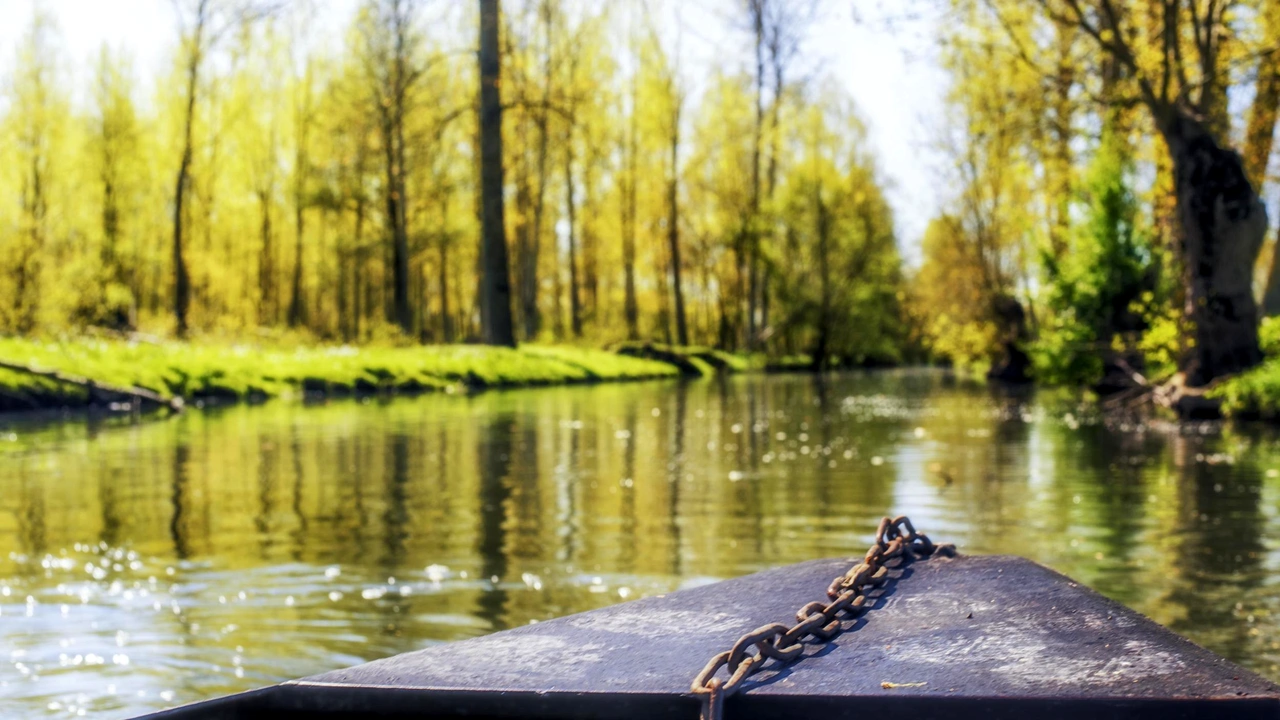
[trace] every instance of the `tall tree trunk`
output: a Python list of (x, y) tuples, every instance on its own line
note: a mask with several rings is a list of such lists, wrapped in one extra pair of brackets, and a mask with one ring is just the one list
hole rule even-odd
[[(203, 240), (202, 251), (205, 258), (213, 261), (214, 237), (216, 226), (214, 219), (218, 208), (217, 199), (219, 164), (219, 153), (221, 145), (221, 133), (212, 132), (209, 139), (203, 182), (194, 193), (201, 199)], [(218, 296), (211, 292), (210, 286), (212, 277), (207, 268), (203, 265), (197, 265), (197, 272), (191, 274), (191, 304), (201, 303), (202, 295), (213, 316), (222, 311)], [(220, 127), (221, 120), (216, 114), (219, 109), (217, 104), (218, 98), (211, 90), (208, 105), (213, 118), (210, 127)], [(224, 258), (228, 256), (224, 242)]]
[(40, 296), (38, 284), (45, 242), (48, 202), (45, 188), (46, 180), (43, 168), (44, 163), (38, 150), (31, 160), (30, 174), (26, 179), (23, 195), (25, 213), (29, 216), (28, 239), (16, 263), (14, 297), (14, 307), (16, 318), (16, 328), (20, 334), (31, 332), (35, 327)]
[(394, 181), (393, 187), (395, 197), (393, 226), (394, 238), (393, 254), (394, 276), (393, 298), (396, 323), (404, 333), (412, 333), (413, 314), (411, 307), (409, 281), (409, 256), (407, 230), (407, 202), (405, 175), (404, 127), (403, 107), (396, 111), (396, 122), (393, 129), (395, 134)]
[[(382, 250), (382, 285), (393, 289), (396, 283), (394, 249), (398, 241), (399, 196), (396, 178), (397, 170), (395, 158), (392, 120), (389, 115), (382, 120), (382, 132), (386, 181), (383, 189), (386, 219), (385, 224), (387, 235)], [(384, 290), (383, 299), (383, 316), (388, 323), (395, 323), (397, 319), (395, 308), (386, 303), (386, 295)]]
[(678, 155), (680, 136), (680, 109), (677, 104), (672, 114), (672, 121), (670, 150), (670, 175), (668, 181), (668, 236), (677, 342), (682, 346), (689, 345), (689, 339), (681, 276), (681, 259), (678, 214), (678, 192), (679, 174)]
[(483, 340), (489, 345), (516, 346), (512, 321), (510, 282), (507, 258), (503, 192), (502, 113), (500, 90), (499, 20), (500, 16), (499, 0), (480, 0), (480, 25), (479, 32), (480, 110), (479, 114), (480, 134), (482, 213), (482, 230), (480, 299)]
[(173, 255), (174, 289), (173, 307), (176, 325), (175, 329), (178, 337), (185, 337), (188, 331), (188, 315), (190, 300), (190, 279), (184, 256), (184, 208), (193, 154), (193, 128), (203, 26), (201, 17), (201, 24), (197, 26), (196, 37), (193, 41), (187, 68), (187, 100), (184, 119), (183, 149), (176, 180), (174, 197), (172, 251)]
[[(773, 70), (773, 100), (770, 107), (770, 150), (765, 182), (765, 201), (772, 203), (776, 187), (779, 168), (781, 111), (784, 88), (785, 67), (779, 44), (774, 43), (771, 47)], [(771, 272), (766, 271), (761, 279), (760, 298), (760, 331), (766, 335), (771, 334), (770, 323), (770, 294)], [(770, 227), (769, 236), (771, 240), (775, 238), (777, 232)]]
[(718, 340), (717, 345), (721, 348), (732, 348), (732, 344), (735, 340), (735, 331), (728, 315), (729, 311), (725, 298), (724, 291), (717, 293), (718, 317)]
[(449, 279), (448, 275), (449, 253), (449, 241), (447, 235), (442, 234), (440, 246), (440, 260), (438, 274), (438, 280), (440, 296), (441, 336), (441, 342), (448, 343), (453, 341), (454, 335), (449, 296)]
[(746, 332), (745, 344), (749, 351), (757, 347), (757, 320), (760, 267), (761, 237), (761, 170), (763, 135), (765, 114), (763, 93), (765, 84), (764, 37), (764, 20), (766, 0), (750, 0), (750, 6), (754, 33), (755, 67), (755, 124), (753, 134), (750, 209), (748, 223), (748, 274)]
[[(1066, 21), (1061, 20), (1054, 22), (1054, 46), (1057, 61), (1049, 101), (1050, 145), (1045, 164), (1046, 204), (1049, 210), (1049, 224), (1048, 233), (1051, 259), (1056, 263), (1063, 259), (1067, 251), (1070, 226), (1070, 212), (1073, 161), (1070, 141), (1075, 137), (1073, 130), (1073, 106), (1071, 92), (1075, 84), (1072, 50), (1073, 39), (1079, 34), (1078, 28)], [(1109, 74), (1109, 68), (1104, 65), (1103, 76)]]
[[(384, 190), (389, 246), (385, 250), (384, 287), (390, 285), (390, 299), (384, 294), (384, 310), (387, 320), (395, 324), (406, 334), (412, 333), (412, 311), (410, 297), (406, 219), (405, 174), (403, 144), (403, 108), (397, 99), (381, 109), (382, 116), (380, 126), (383, 143), (386, 183)], [(393, 88), (398, 88), (400, 80), (392, 80)]]
[(830, 348), (831, 286), (829, 249), (831, 230), (831, 218), (822, 193), (821, 184), (815, 185), (814, 196), (815, 201), (816, 229), (818, 244), (818, 262), (820, 269), (820, 291), (819, 314), (817, 325), (817, 334), (811, 356), (811, 366), (816, 373), (827, 369)]
[(635, 340), (639, 338), (638, 321), (638, 308), (635, 279), (636, 248), (635, 244), (634, 189), (635, 181), (633, 177), (628, 180), (623, 199), (623, 253), (624, 275), (624, 312), (628, 339)]
[(543, 0), (540, 7), (544, 28), (544, 59), (541, 104), (535, 116), (535, 125), (538, 137), (536, 168), (537, 187), (534, 198), (533, 221), (528, 237), (527, 256), (522, 260), (526, 263), (524, 320), (527, 340), (533, 340), (541, 330), (541, 315), (538, 303), (538, 291), (540, 287), (538, 276), (545, 204), (546, 188), (548, 174), (547, 165), (549, 150), (549, 108), (552, 86), (551, 9), (549, 3)]
[[(302, 285), (303, 275), (305, 222), (304, 205), (298, 204), (295, 209), (295, 260), (292, 277), (292, 283), (290, 303), (287, 320), (289, 327), (295, 328), (304, 322), (305, 311)], [(301, 203), (301, 197), (297, 202)]]
[(558, 242), (553, 244), (550, 258), (552, 266), (551, 271), (553, 282), (552, 302), (553, 330), (556, 339), (563, 339), (565, 335), (565, 329), (563, 313), (563, 296), (564, 292), (563, 274), (560, 265), (561, 260)]
[(420, 262), (417, 266), (417, 271), (410, 274), (412, 297), (416, 299), (414, 319), (414, 333), (420, 343), (427, 343), (430, 337), (428, 320), (430, 299), (428, 293), (428, 283), (426, 275), (425, 262)]
[(539, 321), (538, 312), (537, 257), (533, 247), (535, 233), (532, 221), (533, 213), (532, 208), (534, 191), (531, 186), (532, 181), (529, 175), (529, 160), (523, 151), (519, 154), (514, 173), (514, 198), (516, 218), (514, 230), (515, 234), (518, 314), (522, 339), (526, 341), (534, 339), (537, 334)]
[[(108, 283), (120, 282), (123, 277), (123, 272), (119, 265), (118, 251), (120, 228), (119, 218), (120, 214), (119, 202), (116, 195), (114, 173), (114, 169), (103, 172), (103, 192), (102, 225), (104, 242), (101, 252), (101, 260), (104, 271), (104, 280)], [(106, 164), (112, 161), (108, 158)]]
[(336, 297), (336, 318), (338, 329), (338, 334), (344, 343), (352, 341), (350, 330), (350, 318), (354, 313), (351, 306), (348, 270), (350, 253), (342, 248), (341, 235), (335, 241), (337, 248), (335, 255), (337, 292)]
[(569, 260), (569, 294), (571, 329), (574, 338), (582, 338), (582, 316), (579, 292), (576, 211), (573, 165), (574, 160), (572, 127), (571, 126), (566, 141), (566, 149), (564, 159), (564, 170), (566, 193), (567, 220), (568, 224), (567, 233)]
[(264, 188), (258, 191), (260, 210), (260, 254), (258, 266), (259, 322), (264, 325), (272, 325), (276, 322), (274, 287), (275, 266), (274, 261), (273, 232), (271, 218), (271, 193)]
[(624, 291), (624, 312), (628, 339), (635, 340), (639, 339), (638, 318), (638, 307), (635, 278), (636, 250), (635, 189), (634, 162), (632, 162), (631, 177), (628, 181), (624, 198), (623, 237)]
[[(722, 339), (721, 348), (728, 350), (734, 350), (747, 345), (747, 338), (741, 336), (745, 327), (748, 309), (747, 290), (748, 286), (747, 273), (749, 250), (748, 244), (749, 228), (744, 225), (738, 228), (733, 243), (735, 271), (735, 296), (732, 300), (733, 310), (733, 318), (722, 317), (722, 324), (729, 323), (733, 332), (726, 336), (731, 341), (726, 344)], [(722, 309), (723, 316), (726, 309)]]
[[(656, 246), (652, 252), (654, 265), (653, 273), (657, 303), (656, 323), (652, 334), (661, 337), (663, 343), (667, 345), (673, 345), (673, 337), (671, 327), (671, 300), (668, 283), (669, 275), (669, 257)], [(651, 226), (649, 236), (655, 234)]]
[[(300, 122), (298, 145), (295, 157), (294, 199), (295, 219), (295, 254), (290, 301), (287, 320), (289, 327), (294, 328), (305, 322), (305, 309), (303, 287), (304, 247), (305, 229), (305, 212), (308, 201), (306, 195), (306, 178), (309, 171), (309, 160), (307, 152), (308, 125), (309, 120), (305, 117)], [(304, 109), (304, 114), (309, 113), (309, 109)]]
[[(1259, 59), (1254, 97), (1248, 116), (1243, 155), (1246, 174), (1255, 188), (1261, 188), (1265, 182), (1269, 159), (1272, 151), (1278, 110), (1280, 106), (1280, 50), (1261, 54)], [(1273, 39), (1280, 40), (1280, 0), (1266, 0), (1263, 11), (1266, 34)]]
[[(1266, 180), (1267, 167), (1273, 146), (1277, 112), (1280, 107), (1280, 53), (1272, 52), (1261, 56), (1258, 67), (1254, 101), (1250, 109), (1247, 125), (1244, 150), (1244, 159), (1246, 175), (1256, 188), (1262, 188)], [(1280, 313), (1280, 253), (1276, 252), (1277, 242), (1274, 236), (1267, 245), (1269, 258), (1268, 269), (1262, 302), (1262, 315), (1272, 316)], [(1265, 5), (1264, 15), (1269, 37), (1280, 37), (1280, 16), (1280, 2), (1269, 0)]]
[[(363, 246), (364, 242), (363, 235), (364, 231), (366, 199), (363, 192), (358, 192), (356, 196), (352, 259), (353, 281), (352, 297), (353, 303), (352, 334), (354, 339), (358, 341), (361, 335), (361, 324), (363, 313), (367, 311), (367, 304), (364, 300), (363, 287), (365, 250)], [(364, 156), (362, 151), (357, 157), (357, 177), (363, 176), (363, 165), (361, 161)]]
[(1180, 364), (1190, 388), (1204, 386), (1214, 379), (1250, 368), (1262, 360), (1257, 333), (1257, 309), (1252, 291), (1252, 272), (1267, 226), (1266, 210), (1248, 179), (1240, 155), (1219, 146), (1204, 125), (1171, 108), (1156, 118), (1173, 160), (1186, 298), (1186, 315), (1192, 325), (1193, 343)]
[(438, 280), (440, 297), (441, 341), (445, 343), (452, 342), (454, 334), (449, 295), (449, 247), (451, 239), (448, 229), (449, 225), (449, 198), (447, 194), (442, 194), (440, 199), (442, 220), (439, 244), (439, 257)]
[(637, 206), (636, 200), (638, 140), (638, 80), (633, 77), (631, 111), (629, 121), (629, 132), (626, 141), (626, 183), (622, 200), (623, 210), (623, 252), (624, 274), (624, 310), (628, 340), (639, 340), (638, 315), (638, 306), (635, 277)]
[(590, 307), (584, 312), (588, 318), (597, 318), (599, 311), (599, 282), (597, 266), (598, 243), (594, 233), (594, 225), (591, 221), (596, 209), (593, 198), (592, 160), (594, 156), (588, 154), (588, 162), (584, 165), (583, 200), (584, 213), (581, 228), (581, 253), (583, 257), (583, 284)]

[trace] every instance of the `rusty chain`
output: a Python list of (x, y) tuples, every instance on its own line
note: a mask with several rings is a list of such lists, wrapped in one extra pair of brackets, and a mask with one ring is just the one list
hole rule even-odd
[[(882, 585), (887, 578), (889, 561), (900, 558), (903, 562), (935, 555), (954, 556), (955, 550), (952, 544), (934, 544), (926, 535), (917, 532), (908, 517), (881, 519), (873, 544), (860, 562), (832, 581), (826, 591), (830, 602), (810, 602), (796, 613), (797, 623), (790, 627), (780, 623), (770, 623), (743, 635), (732, 648), (713, 657), (692, 681), (691, 692), (703, 698), (702, 720), (722, 720), (724, 700), (738, 690), (746, 679), (760, 670), (771, 658), (781, 664), (797, 660), (803, 651), (802, 641), (813, 635), (825, 642), (841, 632), (842, 620), (854, 618), (866, 609), (869, 591)], [(730, 675), (723, 681), (716, 676), (723, 667)]]

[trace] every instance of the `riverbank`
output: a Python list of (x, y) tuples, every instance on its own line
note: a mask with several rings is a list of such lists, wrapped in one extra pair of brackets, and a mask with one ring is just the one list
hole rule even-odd
[(675, 366), (685, 376), (707, 376), (717, 374), (753, 372), (807, 372), (813, 369), (809, 355), (770, 356), (764, 353), (735, 353), (704, 346), (680, 346), (643, 342), (624, 342), (610, 347), (612, 351), (625, 356), (649, 359)]
[(664, 378), (680, 376), (681, 370), (670, 363), (581, 347), (528, 345), (515, 349), (468, 345), (404, 347), (324, 347), (266, 348), (238, 345), (165, 342), (153, 343), (89, 340), (49, 342), (0, 337), (0, 406), (0, 413), (108, 405), (116, 409), (265, 399), (279, 397), (340, 396), (359, 394), (413, 394), (422, 392)]
[(1280, 357), (1270, 357), (1260, 365), (1237, 376), (1227, 378), (1208, 392), (1207, 396), (1220, 402), (1223, 416), (1231, 418), (1280, 422)]

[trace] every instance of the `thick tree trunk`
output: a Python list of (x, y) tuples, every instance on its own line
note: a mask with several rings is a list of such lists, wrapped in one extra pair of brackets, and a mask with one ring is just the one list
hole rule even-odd
[(479, 54), (480, 86), (480, 152), (481, 158), (482, 230), (480, 298), (482, 334), (485, 344), (511, 346), (516, 345), (512, 320), (510, 280), (508, 267), (503, 194), (502, 113), (500, 91), (499, 16), (500, 12), (499, 0), (480, 0)]
[(987, 374), (987, 379), (1014, 385), (1032, 382), (1031, 369), (1031, 357), (1022, 349), (1028, 339), (1027, 324), (1027, 314), (1021, 302), (1009, 295), (1002, 295), (994, 299), (992, 310), (1000, 329), (1000, 356), (995, 358)]
[(1246, 176), (1240, 155), (1220, 147), (1203, 125), (1174, 110), (1161, 119), (1160, 128), (1173, 160), (1186, 298), (1186, 315), (1192, 326), (1192, 344), (1180, 365), (1189, 388), (1201, 387), (1219, 377), (1248, 369), (1261, 361), (1257, 330), (1258, 313), (1252, 290), (1252, 273), (1267, 227), (1266, 210)]

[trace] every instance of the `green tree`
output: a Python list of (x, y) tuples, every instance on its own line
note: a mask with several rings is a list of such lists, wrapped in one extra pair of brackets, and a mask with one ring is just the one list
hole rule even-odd
[(1140, 228), (1139, 205), (1130, 188), (1134, 172), (1131, 148), (1121, 129), (1114, 122), (1104, 125), (1102, 138), (1086, 173), (1084, 188), (1085, 218), (1062, 255), (1046, 258), (1046, 277), (1050, 285), (1045, 303), (1047, 315), (1037, 342), (1037, 377), (1047, 381), (1084, 386), (1101, 382), (1109, 364), (1129, 374), (1143, 370), (1133, 351), (1145, 322), (1136, 309), (1145, 294), (1154, 292), (1155, 263), (1151, 244)]

